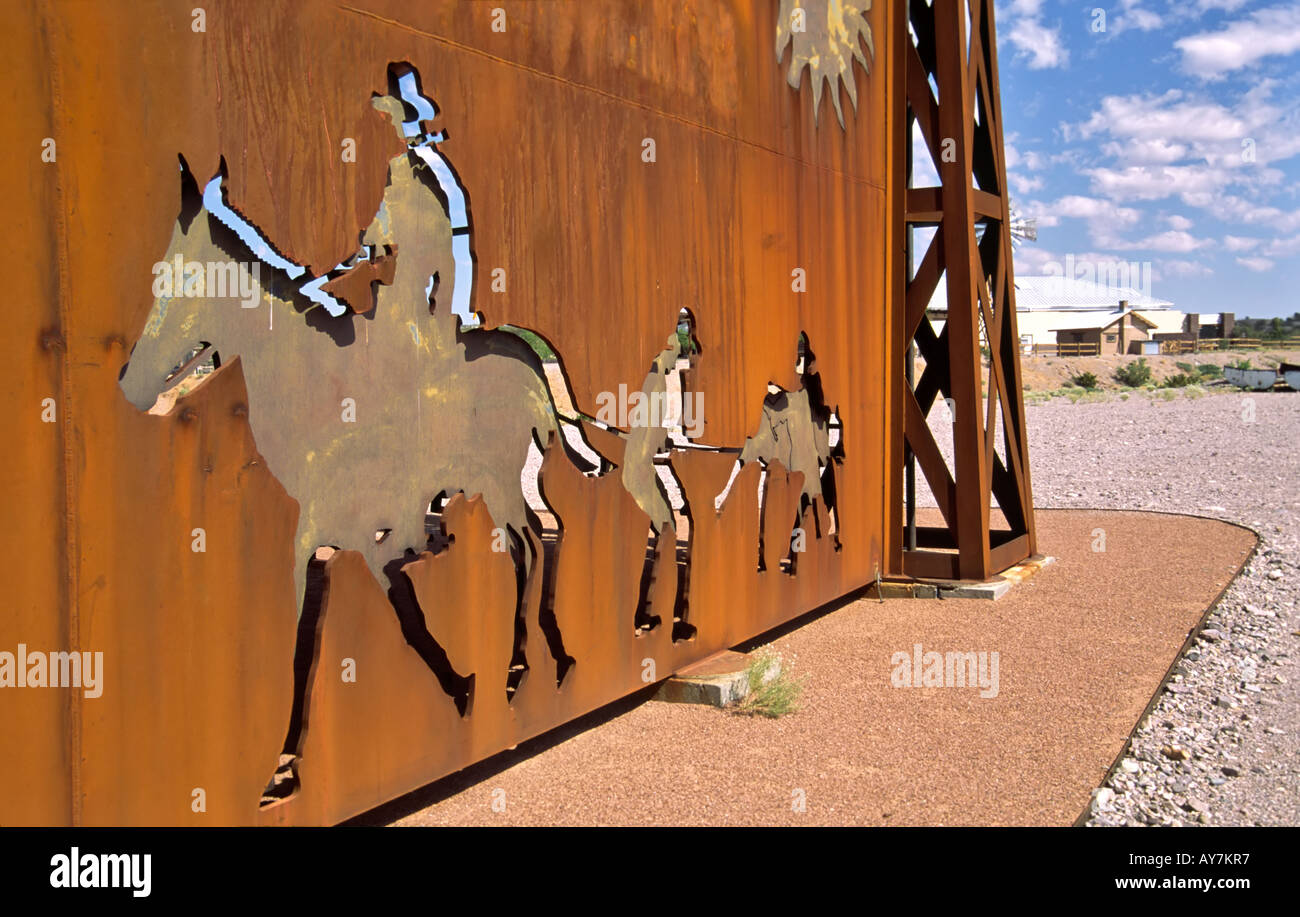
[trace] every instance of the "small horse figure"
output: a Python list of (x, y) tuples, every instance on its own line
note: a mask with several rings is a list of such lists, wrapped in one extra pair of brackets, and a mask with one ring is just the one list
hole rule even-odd
[[(803, 473), (803, 485), (798, 509), (786, 542), (790, 549), (782, 561), (783, 572), (796, 574), (799, 551), (792, 544), (804, 513), (813, 503), (815, 497), (820, 496), (827, 515), (827, 532), (836, 551), (840, 550), (836, 501), (835, 466), (843, 460), (842, 428), (838, 416), (826, 406), (816, 360), (805, 335), (800, 335), (797, 346), (796, 369), (800, 377), (800, 388), (789, 392), (770, 384), (764, 401), (759, 429), (747, 439), (724, 488), (714, 499), (714, 510), (720, 512), (743, 465), (757, 459), (763, 468), (760, 484), (760, 520), (766, 516), (763, 510), (766, 497), (767, 465), (778, 460), (787, 471)], [(763, 540), (768, 535), (760, 529), (758, 552), (758, 569), (764, 570)], [(821, 520), (814, 516), (817, 534), (821, 538)]]

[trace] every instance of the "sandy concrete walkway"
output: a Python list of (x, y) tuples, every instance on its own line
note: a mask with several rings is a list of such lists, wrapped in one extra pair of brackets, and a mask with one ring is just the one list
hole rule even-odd
[[(363, 821), (407, 825), (850, 825), (1070, 824), (1079, 816), (1201, 614), (1231, 580), (1256, 542), (1251, 532), (1218, 521), (1142, 513), (1059, 510), (1038, 512), (1040, 550), (1059, 559), (1001, 601), (859, 600), (778, 636), (773, 645), (806, 685), (801, 712), (775, 720), (738, 717), (720, 710), (631, 699), (372, 812)], [(912, 654), (916, 643), (928, 652), (998, 652), (998, 694), (985, 698), (978, 688), (892, 687), (893, 654)], [(1105, 552), (1093, 551), (1100, 528), (1105, 532)]]

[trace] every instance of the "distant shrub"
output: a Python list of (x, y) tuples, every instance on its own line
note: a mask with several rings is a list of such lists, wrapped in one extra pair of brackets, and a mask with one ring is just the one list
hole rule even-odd
[(1217, 378), (1222, 376), (1222, 369), (1219, 365), (1211, 363), (1205, 363), (1198, 365), (1197, 370), (1198, 374), (1204, 379)]
[(1199, 381), (1200, 376), (1181, 372), (1167, 377), (1161, 385), (1164, 388), (1181, 388), (1195, 384)]
[(1113, 377), (1124, 386), (1136, 388), (1148, 384), (1152, 379), (1152, 372), (1150, 367), (1143, 358), (1136, 361), (1128, 363), (1116, 369)]
[(1071, 388), (1067, 389), (1063, 389), (1072, 404), (1076, 404), (1081, 402), (1088, 403), (1108, 400), (1106, 394), (1102, 391), (1079, 388)]
[(1238, 360), (1237, 360), (1230, 364), (1234, 368), (1240, 370), (1250, 370), (1254, 368), (1249, 358), (1243, 358)]
[(1082, 372), (1072, 376), (1071, 379), (1072, 384), (1078, 387), (1089, 390), (1095, 389), (1098, 384), (1097, 376), (1091, 372)]
[(1189, 374), (1194, 373), (1197, 371), (1195, 364), (1178, 361), (1175, 365), (1184, 372)]

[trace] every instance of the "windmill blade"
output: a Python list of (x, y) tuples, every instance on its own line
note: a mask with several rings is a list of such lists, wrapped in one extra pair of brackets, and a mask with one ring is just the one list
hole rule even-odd
[(1023, 241), (1037, 241), (1037, 218), (1027, 218), (1022, 215), (1015, 201), (1011, 199), (1008, 204), (1009, 210), (1009, 229), (1013, 248), (1018, 247)]

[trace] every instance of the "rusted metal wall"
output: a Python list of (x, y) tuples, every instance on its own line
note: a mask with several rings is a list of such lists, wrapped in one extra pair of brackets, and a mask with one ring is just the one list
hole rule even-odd
[[(841, 97), (842, 127), (824, 90), (815, 118), (811, 76), (789, 85), (791, 51), (775, 54), (780, 3), (745, 0), (548, 3), (207, 3), (199, 29), (192, 2), (22, 4), (1, 39), (9, 67), (0, 194), (8, 203), (13, 298), (0, 375), (8, 402), (0, 543), (10, 561), (0, 648), (103, 652), (102, 695), (52, 688), (0, 688), (0, 730), (14, 749), (0, 765), (0, 824), (332, 824), (560, 724), (874, 580), (898, 556), (899, 327), (895, 319), (902, 207), (897, 136), (904, 130), (901, 3), (863, 3), (872, 49), (848, 69), (857, 108)], [(302, 532), (312, 507), (357, 496), (454, 448), (491, 459), (506, 436), (495, 427), (514, 391), (489, 385), (456, 424), (430, 432), (372, 424), (359, 458), (319, 479), (266, 461), (320, 422), (308, 418), (254, 437), (260, 418), (318, 388), (383, 405), (407, 396), (391, 384), (391, 354), (370, 342), (412, 281), (402, 273), (422, 237), (403, 236), (367, 316), (351, 315), (355, 376), (279, 344), (272, 375), (255, 372), (250, 355), (225, 352), (220, 370), (152, 414), (129, 403), (119, 378), (159, 307), (151, 268), (190, 235), (178, 155), (200, 188), (224, 166), (227, 202), (285, 256), (318, 276), (351, 255), (383, 204), (398, 212), (403, 145), (376, 106), (394, 63), (416, 68), (472, 213), (476, 309), (486, 326), (447, 337), (470, 349), (503, 323), (536, 331), (559, 353), (576, 410), (594, 417), (601, 393), (638, 388), (685, 307), (702, 348), (686, 379), (704, 398), (702, 449), (672, 449), (670, 461), (689, 508), (685, 630), (675, 631), (677, 564), (671, 544), (657, 554), (645, 610), (663, 623), (648, 631), (634, 627), (651, 517), (617, 472), (585, 476), (551, 434), (540, 485), (551, 514), (549, 583), (539, 560), (518, 592), (519, 566), (493, 543), (502, 512), (469, 488), (443, 508), (446, 541), (407, 557), (416, 618), (401, 618), (369, 544), (343, 544), (324, 565), (319, 616), (300, 629)], [(715, 512), (745, 441), (763, 428), (768, 387), (803, 392), (795, 346), (802, 332), (815, 354), (820, 387), (842, 426), (832, 534), (824, 495), (772, 459), (760, 504), (760, 464), (748, 462)], [(292, 797), (259, 805), (282, 751), (297, 689), (304, 710)], [(434, 640), (457, 677), (474, 676), (463, 715), (441, 674), (412, 645), (411, 626)], [(591, 445), (616, 467), (636, 439), (583, 422)], [(782, 570), (785, 534), (797, 514), (809, 537), (793, 574)], [(294, 653), (304, 630), (312, 663), (295, 686)], [(528, 673), (509, 695), (506, 675), (522, 652)], [(504, 290), (490, 288), (493, 269), (504, 268)]]

